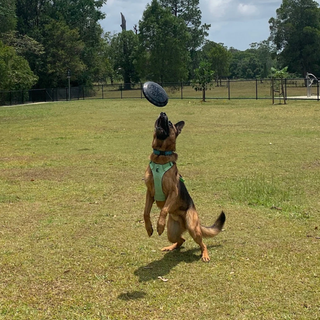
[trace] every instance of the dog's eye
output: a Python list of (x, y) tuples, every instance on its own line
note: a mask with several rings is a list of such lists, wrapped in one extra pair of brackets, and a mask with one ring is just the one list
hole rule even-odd
[(169, 126), (172, 127), (172, 124), (170, 120), (169, 122)]

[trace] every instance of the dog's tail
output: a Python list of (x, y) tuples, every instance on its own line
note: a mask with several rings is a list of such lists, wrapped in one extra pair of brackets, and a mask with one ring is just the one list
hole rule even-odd
[(209, 237), (213, 237), (217, 235), (222, 229), (226, 219), (226, 217), (223, 211), (221, 213), (213, 225), (210, 227), (201, 226), (201, 228), (202, 236), (206, 238)]

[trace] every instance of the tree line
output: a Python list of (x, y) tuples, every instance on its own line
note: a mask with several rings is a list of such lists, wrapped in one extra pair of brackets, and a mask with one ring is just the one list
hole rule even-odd
[(130, 88), (130, 84), (148, 80), (152, 80), (160, 83), (191, 82), (195, 84), (195, 88), (202, 89), (201, 82), (229, 78), (263, 78), (271, 76), (271, 70), (287, 68), (288, 74), (302, 78), (308, 71), (320, 76), (320, 10), (317, 2), (310, 0), (283, 0), (274, 17), (269, 19), (270, 37), (258, 43), (253, 43), (247, 50), (241, 51), (207, 39), (210, 25), (201, 23), (201, 12), (199, 8), (199, 0), (151, 0), (143, 13), (142, 18), (132, 30), (127, 30), (124, 26), (121, 32), (114, 34), (104, 32), (99, 23), (106, 16), (101, 10), (108, 0), (0, 0), (0, 90), (19, 90), (23, 89), (67, 86), (67, 71), (71, 70), (71, 85), (90, 85), (98, 82), (102, 83), (124, 82)]

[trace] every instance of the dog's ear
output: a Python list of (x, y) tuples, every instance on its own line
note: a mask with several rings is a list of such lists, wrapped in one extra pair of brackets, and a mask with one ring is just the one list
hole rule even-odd
[(179, 122), (175, 124), (175, 128), (177, 129), (177, 136), (181, 133), (183, 126), (184, 128), (185, 122), (183, 121), (179, 121)]

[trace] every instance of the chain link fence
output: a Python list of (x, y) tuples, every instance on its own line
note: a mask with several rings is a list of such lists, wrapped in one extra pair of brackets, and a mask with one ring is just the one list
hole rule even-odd
[[(274, 103), (281, 100), (285, 101), (293, 99), (297, 100), (302, 99), (319, 100), (319, 82), (315, 82), (309, 86), (306, 79), (257, 79), (253, 80), (219, 80), (211, 84), (206, 92), (206, 100), (215, 99), (270, 99)], [(142, 91), (142, 83), (136, 84), (109, 84), (86, 86), (71, 87), (69, 97), (69, 88), (58, 88), (34, 89), (26, 91), (0, 91), (0, 106), (4, 106), (31, 103), (54, 101), (60, 101), (92, 99), (144, 99)], [(160, 83), (166, 91), (170, 99), (198, 99), (202, 100), (202, 92), (194, 89), (190, 83)]]

